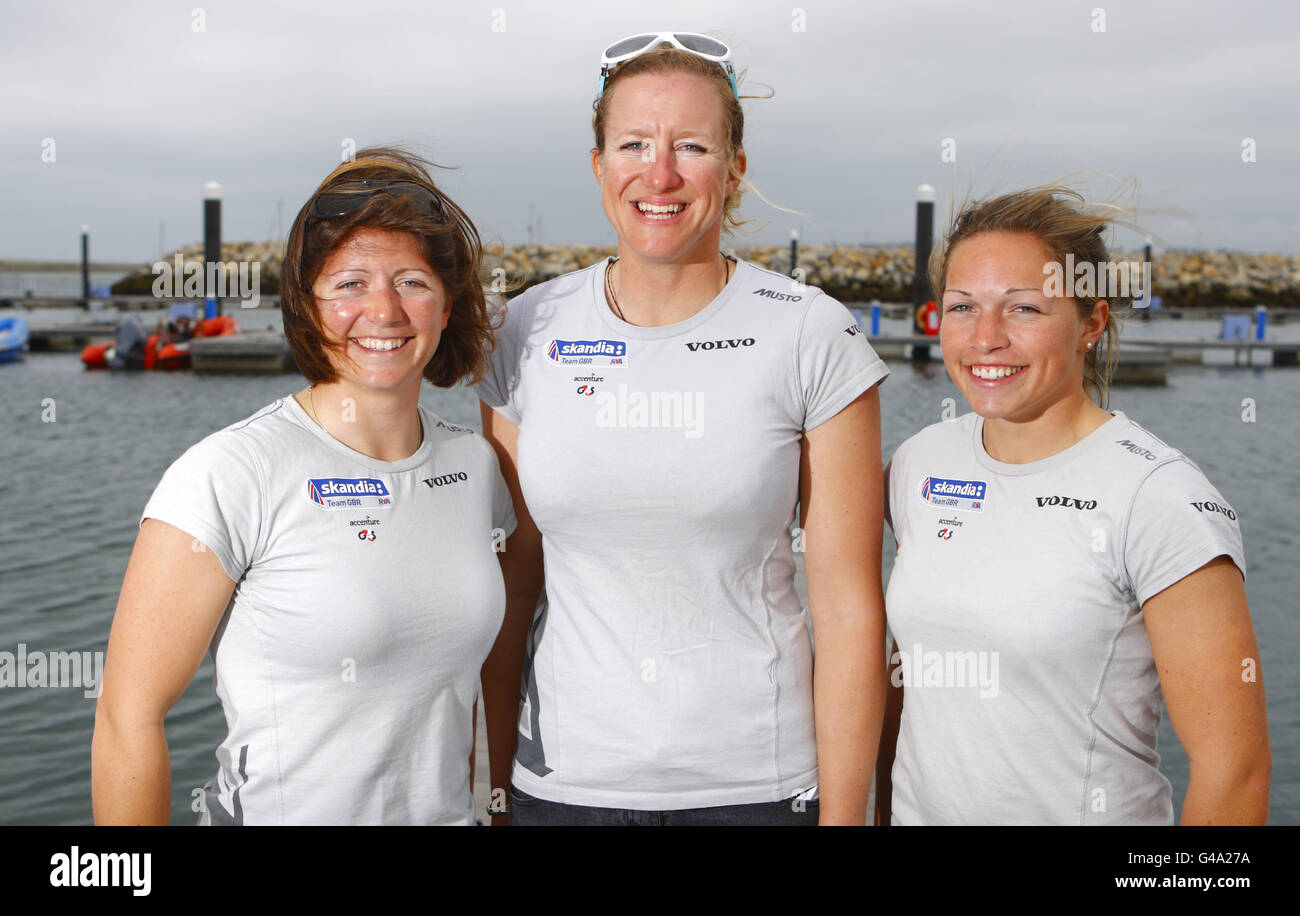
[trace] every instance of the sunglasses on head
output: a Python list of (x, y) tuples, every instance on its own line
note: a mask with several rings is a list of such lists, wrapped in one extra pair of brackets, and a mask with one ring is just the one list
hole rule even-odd
[(597, 98), (602, 96), (609, 76), (617, 65), (653, 50), (665, 42), (678, 49), (718, 64), (724, 68), (735, 95), (739, 97), (734, 71), (730, 62), (731, 54), (729, 47), (721, 41), (704, 34), (685, 32), (636, 33), (609, 46), (602, 52), (600, 77), (598, 85)]
[(445, 212), (438, 196), (421, 183), (410, 179), (388, 178), (384, 179), (353, 179), (339, 182), (315, 198), (307, 215), (305, 225), (349, 215), (358, 212), (377, 192), (408, 198), (426, 215), (445, 220)]

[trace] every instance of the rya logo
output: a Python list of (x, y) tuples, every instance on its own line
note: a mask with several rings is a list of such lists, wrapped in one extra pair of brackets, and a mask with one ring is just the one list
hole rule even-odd
[(789, 293), (783, 293), (772, 290), (762, 288), (753, 291), (753, 294), (779, 301), (787, 301), (798, 302), (802, 300), (802, 296)]
[(740, 339), (728, 339), (724, 340), (688, 342), (685, 344), (690, 351), (738, 348), (743, 347), (751, 347), (755, 345), (755, 339), (751, 337)]
[(1210, 501), (1196, 502), (1189, 503), (1200, 512), (1217, 513), (1221, 514), (1231, 520), (1236, 520), (1236, 515), (1234, 511), (1231, 507)]
[(1071, 507), (1081, 510), (1088, 510), (1095, 509), (1098, 504), (1096, 500), (1083, 500), (1075, 498), (1059, 496), (1051, 496), (1049, 497), (1035, 497), (1038, 507), (1051, 506)]
[(431, 488), (444, 486), (467, 480), (467, 474), (464, 472), (454, 472), (436, 477), (426, 478), (421, 481)]

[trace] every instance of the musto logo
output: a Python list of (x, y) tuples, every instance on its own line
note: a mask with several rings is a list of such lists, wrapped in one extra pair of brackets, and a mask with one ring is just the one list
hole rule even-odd
[(921, 499), (934, 506), (969, 511), (981, 511), (986, 496), (987, 482), (928, 477), (923, 480), (920, 491)]
[(308, 480), (308, 498), (322, 508), (330, 510), (387, 507), (393, 504), (391, 495), (384, 483), (378, 479), (366, 478), (313, 478)]
[(594, 340), (564, 340), (556, 339), (548, 343), (547, 356), (552, 362), (562, 366), (582, 366), (625, 367), (627, 363), (627, 342), (606, 339)]

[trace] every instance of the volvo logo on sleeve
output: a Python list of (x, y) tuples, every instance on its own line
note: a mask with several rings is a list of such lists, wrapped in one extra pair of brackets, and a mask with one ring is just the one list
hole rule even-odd
[(546, 350), (547, 358), (555, 364), (561, 366), (626, 367), (628, 363), (628, 347), (625, 341), (608, 339), (588, 340), (570, 340), (554, 339), (549, 342)]
[(1191, 502), (1190, 505), (1197, 509), (1198, 513), (1217, 513), (1222, 515), (1231, 520), (1236, 520), (1237, 517), (1235, 511), (1229, 506), (1224, 505), (1211, 501), (1205, 501), (1201, 502)]
[(982, 511), (983, 503), (986, 499), (987, 483), (983, 481), (962, 480), (928, 476), (922, 482), (920, 489), (920, 496), (923, 501), (938, 508), (947, 508), (968, 511)]
[(685, 346), (692, 352), (700, 350), (710, 351), (754, 346), (756, 342), (754, 337), (706, 341), (685, 342)]
[(331, 510), (388, 507), (393, 505), (392, 496), (383, 481), (371, 478), (312, 478), (307, 481), (308, 485), (307, 492), (308, 498), (323, 509)]

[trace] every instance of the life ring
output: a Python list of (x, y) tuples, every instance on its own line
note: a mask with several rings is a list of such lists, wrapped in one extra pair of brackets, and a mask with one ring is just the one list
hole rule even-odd
[(938, 303), (930, 299), (917, 308), (914, 315), (916, 328), (919, 333), (926, 336), (935, 336), (939, 335), (940, 316)]

